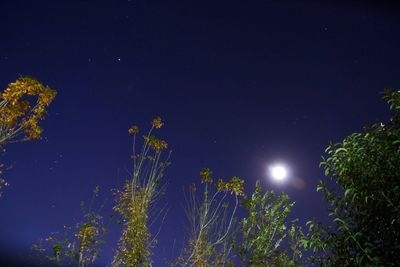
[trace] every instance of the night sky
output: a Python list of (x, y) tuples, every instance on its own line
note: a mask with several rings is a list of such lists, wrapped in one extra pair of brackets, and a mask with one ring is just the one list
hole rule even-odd
[[(262, 180), (263, 188), (286, 192), (297, 203), (291, 216), (303, 223), (311, 219), (326, 220), (326, 207), (321, 194), (315, 192), (317, 181), (324, 177), (318, 163), (330, 141), (339, 141), (352, 132), (361, 131), (362, 126), (388, 120), (389, 110), (380, 95), (385, 87), (400, 88), (400, 7), (392, 2), (372, 1), (153, 1), (124, 0), (104, 1), (26, 1), (0, 0), (0, 90), (22, 75), (31, 75), (58, 91), (57, 97), (48, 110), (48, 115), (42, 124), (44, 131), (42, 140), (8, 145), (0, 161), (11, 167), (4, 176), (10, 184), (0, 200), (0, 249), (2, 257), (27, 257), (31, 244), (53, 232), (60, 230), (64, 224), (71, 225), (80, 218), (80, 201), (90, 199), (92, 189), (99, 184), (102, 198), (107, 200), (105, 213), (109, 212), (114, 200), (110, 190), (122, 185), (132, 167), (131, 161), (132, 137), (126, 132), (133, 123), (146, 128), (154, 117), (160, 115), (165, 121), (165, 126), (159, 133), (173, 150), (172, 165), (166, 172), (167, 192), (159, 204), (170, 207), (152, 259), (156, 266), (165, 266), (165, 260), (176, 259), (184, 236), (182, 230), (185, 224), (183, 188), (199, 181), (199, 170), (204, 167), (211, 167), (216, 175), (228, 178), (235, 175), (245, 179), (249, 194), (257, 179)], [(304, 182), (302, 187), (288, 183), (279, 186), (268, 181), (268, 165), (277, 161), (285, 162), (291, 168), (291, 177)], [(119, 232), (117, 226), (112, 226), (100, 260), (102, 266), (111, 261)]]

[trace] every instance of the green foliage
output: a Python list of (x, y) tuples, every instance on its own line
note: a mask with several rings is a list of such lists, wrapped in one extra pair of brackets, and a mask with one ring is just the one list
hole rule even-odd
[(330, 145), (326, 150), (328, 157), (323, 159), (320, 165), (337, 185), (331, 188), (326, 183), (321, 181), (316, 190), (323, 193), (330, 206), (330, 213), (335, 225), (333, 229), (310, 221), (308, 239), (305, 244), (316, 253), (314, 261), (325, 266), (397, 266), (400, 261), (400, 181), (399, 177), (400, 169), (400, 125), (399, 121), (400, 101), (400, 91), (386, 90), (383, 97), (394, 111), (394, 115), (387, 124), (376, 124), (364, 128), (363, 133), (355, 133), (348, 136), (340, 143)]
[(32, 245), (32, 249), (36, 254), (35, 256), (39, 259), (39, 263), (43, 264), (47, 267), (49, 263), (53, 266), (65, 266), (76, 265), (80, 267), (93, 266), (100, 253), (100, 245), (104, 243), (104, 238), (106, 231), (103, 218), (98, 212), (92, 211), (92, 207), (94, 200), (98, 197), (99, 189), (98, 186), (94, 189), (92, 199), (87, 210), (86, 210), (84, 202), (81, 202), (81, 207), (83, 214), (83, 220), (72, 227), (63, 226), (65, 227), (61, 233), (54, 233), (43, 239), (38, 243)]
[[(295, 221), (287, 222), (287, 215), (291, 212), (294, 202), (290, 202), (287, 194), (282, 194), (277, 196), (274, 192), (270, 191), (263, 194), (261, 186), (259, 181), (257, 181), (255, 190), (250, 199), (244, 198), (243, 206), (248, 210), (248, 216), (242, 220), (240, 232), (242, 240), (238, 247), (238, 254), (244, 266), (300, 266), (298, 262), (302, 256), (301, 249), (301, 241), (302, 235), (301, 228), (295, 224)], [(289, 247), (288, 251), (282, 248), (283, 242), (289, 242)]]

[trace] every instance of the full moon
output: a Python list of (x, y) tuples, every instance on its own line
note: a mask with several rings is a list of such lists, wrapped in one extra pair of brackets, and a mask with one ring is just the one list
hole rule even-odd
[(277, 181), (278, 182), (282, 182), (287, 179), (288, 172), (286, 168), (282, 165), (274, 165), (270, 167), (270, 174), (273, 180)]

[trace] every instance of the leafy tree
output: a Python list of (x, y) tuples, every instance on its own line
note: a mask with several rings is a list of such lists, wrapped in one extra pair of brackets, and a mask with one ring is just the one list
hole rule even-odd
[[(243, 203), (248, 212), (248, 216), (242, 219), (240, 232), (241, 234), (241, 242), (238, 247), (238, 254), (244, 266), (283, 266), (287, 267), (294, 266), (300, 266), (299, 261), (302, 256), (301, 247), (301, 240), (303, 235), (300, 227), (295, 224), (295, 221), (287, 222), (287, 215), (291, 212), (294, 202), (290, 202), (287, 194), (276, 195), (273, 191), (269, 191), (263, 194), (260, 182), (257, 181), (255, 190), (250, 198), (245, 198)], [(283, 245), (288, 245), (288, 249), (283, 249)]]
[[(56, 91), (55, 91), (47, 86), (42, 85), (38, 80), (30, 77), (21, 77), (13, 83), (10, 83), (6, 89), (0, 94), (0, 147), (2, 147), (6, 144), (12, 142), (31, 140), (40, 138), (42, 130), (39, 125), (39, 121), (44, 118), (46, 106), (47, 108), (56, 96)], [(31, 99), (33, 97), (37, 97), (36, 102)]]
[[(7, 88), (0, 94), (0, 149), (3, 149), (6, 144), (14, 142), (31, 140), (40, 138), (42, 130), (39, 125), (39, 121), (45, 118), (45, 110), (50, 104), (56, 96), (56, 91), (55, 91), (47, 86), (42, 85), (39, 81), (31, 77), (21, 77), (14, 82), (9, 84)], [(2, 193), (2, 189), (6, 186), (9, 186), (6, 180), (0, 177), (0, 198)], [(2, 165), (0, 165), (0, 176), (2, 172)]]
[[(240, 196), (244, 194), (243, 189), (244, 181), (235, 176), (225, 183), (221, 178), (214, 184), (212, 176), (212, 171), (208, 168), (203, 168), (200, 173), (202, 189), (199, 197), (196, 186), (192, 184), (189, 197), (187, 200), (188, 204), (186, 212), (190, 225), (190, 232), (187, 244), (174, 266), (194, 266), (198, 267), (215, 266), (230, 266), (234, 242), (235, 228), (235, 215), (236, 215)], [(233, 198), (234, 203), (233, 207), (229, 207), (229, 199), (231, 203)]]
[(47, 267), (49, 263), (53, 266), (70, 266), (75, 264), (79, 267), (93, 266), (99, 255), (100, 251), (100, 245), (104, 243), (104, 240), (106, 229), (103, 218), (98, 212), (92, 210), (93, 201), (98, 197), (99, 189), (98, 185), (93, 192), (93, 197), (87, 210), (85, 207), (85, 203), (81, 201), (81, 207), (83, 214), (83, 220), (72, 227), (63, 226), (65, 227), (61, 233), (54, 233), (38, 243), (32, 245), (32, 249), (36, 252), (36, 255), (39, 260), (39, 264), (45, 264)]
[(162, 211), (155, 211), (156, 214), (152, 214), (154, 206), (162, 191), (160, 184), (165, 168), (170, 165), (169, 158), (170, 153), (166, 159), (162, 159), (162, 154), (163, 150), (167, 149), (168, 144), (164, 141), (152, 135), (153, 130), (161, 128), (163, 125), (161, 118), (157, 117), (152, 122), (152, 126), (147, 135), (143, 136), (143, 144), (140, 152), (136, 153), (135, 149), (136, 145), (136, 138), (139, 131), (139, 126), (133, 126), (129, 129), (129, 133), (133, 135), (134, 140), (132, 157), (134, 166), (130, 179), (126, 181), (123, 190), (115, 190), (116, 200), (116, 204), (113, 209), (122, 217), (123, 228), (114, 259), (111, 266), (126, 266), (130, 267), (137, 266), (151, 266), (151, 249), (156, 242), (156, 236), (152, 237), (149, 230), (150, 219), (155, 219)]
[(348, 136), (340, 143), (330, 145), (326, 150), (328, 157), (322, 160), (321, 165), (325, 171), (325, 175), (330, 176), (335, 185), (331, 186), (321, 181), (316, 190), (321, 191), (330, 205), (330, 215), (335, 223), (332, 227), (313, 222), (309, 222), (310, 229), (307, 240), (304, 240), (304, 244), (315, 252), (314, 261), (324, 266), (398, 266), (400, 259), (400, 123), (400, 91), (386, 90), (383, 96), (395, 113), (387, 124), (380, 123), (365, 127), (362, 133), (355, 133)]

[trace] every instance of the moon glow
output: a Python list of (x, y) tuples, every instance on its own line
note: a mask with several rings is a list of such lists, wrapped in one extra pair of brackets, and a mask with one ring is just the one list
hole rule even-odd
[(282, 182), (286, 180), (288, 175), (288, 171), (286, 167), (282, 165), (274, 165), (269, 168), (270, 172), (270, 175), (273, 180), (277, 182)]

